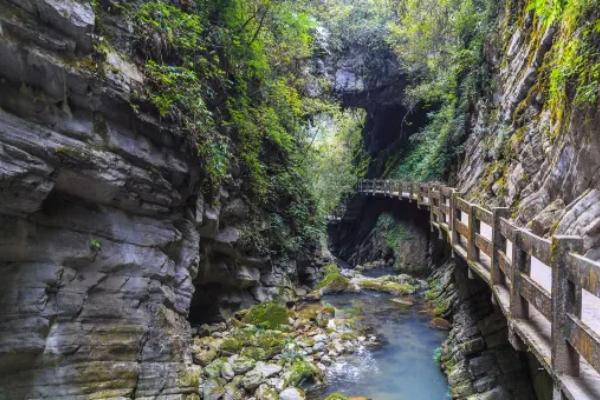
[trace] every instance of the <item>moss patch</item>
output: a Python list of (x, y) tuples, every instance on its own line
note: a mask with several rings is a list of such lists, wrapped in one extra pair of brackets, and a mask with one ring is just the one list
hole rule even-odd
[(333, 393), (326, 397), (325, 400), (348, 400), (350, 399), (346, 396), (340, 393), (336, 392), (337, 393)]
[(306, 382), (317, 380), (321, 373), (319, 369), (313, 364), (303, 359), (297, 359), (293, 364), (289, 374), (286, 379), (286, 384), (289, 386), (298, 386)]
[(343, 276), (338, 268), (335, 264), (329, 264), (324, 267), (325, 274), (322, 280), (317, 284), (316, 289), (325, 289), (331, 292), (339, 292), (343, 291), (347, 289), (349, 285), (349, 280)]
[(288, 323), (289, 314), (288, 310), (284, 305), (274, 302), (265, 302), (251, 308), (248, 313), (244, 316), (243, 321), (247, 323), (269, 329), (278, 329), (282, 325), (287, 325)]
[(416, 287), (409, 283), (405, 282), (398, 282), (391, 280), (387, 278), (382, 279), (378, 278), (376, 279), (364, 279), (359, 281), (358, 283), (361, 288), (385, 292), (397, 295), (403, 295), (412, 294), (416, 292)]

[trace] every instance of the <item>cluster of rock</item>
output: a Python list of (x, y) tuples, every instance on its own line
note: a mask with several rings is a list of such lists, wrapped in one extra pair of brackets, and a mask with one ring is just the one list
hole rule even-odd
[[(356, 330), (354, 322), (350, 319), (335, 319), (335, 311), (332, 307), (314, 303), (289, 311), (283, 306), (276, 303), (256, 306), (246, 313), (242, 312), (225, 323), (202, 326), (200, 330), (204, 336), (194, 337), (193, 354), (194, 361), (202, 368), (202, 380), (200, 384), (204, 400), (240, 400), (245, 399), (268, 400), (301, 400), (305, 398), (305, 390), (325, 384), (324, 372), (339, 356), (357, 351), (362, 347), (377, 344), (375, 335), (362, 334)], [(286, 319), (281, 321), (274, 315), (286, 311)], [(262, 308), (264, 312), (254, 312), (256, 308)]]
[(395, 295), (411, 295), (428, 287), (427, 282), (407, 274), (389, 275), (385, 275), (375, 278), (364, 276), (359, 269), (339, 269), (334, 265), (328, 265), (324, 268), (325, 274), (323, 278), (317, 285), (315, 290), (308, 295), (314, 298), (318, 298), (324, 294), (345, 292), (356, 293), (362, 290), (371, 290), (389, 293)]

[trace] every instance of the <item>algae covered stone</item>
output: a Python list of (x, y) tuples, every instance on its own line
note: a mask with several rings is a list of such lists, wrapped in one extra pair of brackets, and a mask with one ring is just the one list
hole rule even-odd
[(312, 363), (304, 359), (298, 359), (292, 363), (291, 367), (285, 374), (285, 381), (287, 386), (299, 386), (307, 382), (313, 382), (317, 381), (321, 379), (321, 371)]
[(403, 295), (414, 294), (417, 290), (416, 286), (408, 282), (389, 276), (385, 276), (380, 278), (366, 278), (358, 280), (358, 284), (360, 288), (390, 293), (396, 295)]
[(202, 396), (204, 400), (217, 400), (221, 398), (225, 392), (225, 381), (221, 378), (214, 378), (208, 380), (204, 382), (203, 387)]
[(211, 362), (218, 357), (219, 353), (219, 348), (221, 344), (222, 339), (213, 338), (209, 336), (210, 337), (195, 338), (193, 342), (192, 353), (194, 361), (202, 366), (207, 366)]
[(212, 378), (216, 378), (221, 376), (221, 370), (223, 366), (227, 363), (227, 359), (223, 358), (220, 358), (213, 361), (208, 365), (205, 368), (205, 373), (208, 377)]
[(324, 399), (326, 400), (349, 400), (349, 398), (341, 393), (336, 392), (329, 395)]
[(282, 367), (276, 364), (270, 364), (262, 362), (258, 362), (255, 367), (244, 376), (241, 383), (244, 388), (250, 391), (254, 390), (258, 386), (266, 379), (278, 373), (282, 370)]
[(279, 329), (283, 325), (288, 325), (289, 311), (285, 305), (272, 301), (256, 305), (249, 310), (243, 318), (244, 322), (269, 329)]
[(258, 400), (278, 400), (280, 399), (279, 394), (275, 389), (265, 384), (261, 384), (256, 391), (255, 396)]
[(232, 367), (233, 371), (237, 374), (241, 374), (253, 369), (256, 364), (256, 362), (254, 359), (240, 355), (240, 356), (235, 359), (232, 363)]
[(342, 292), (349, 288), (350, 284), (349, 279), (343, 276), (340, 271), (338, 267), (334, 264), (329, 264), (324, 267), (325, 275), (317, 285), (316, 287), (322, 294), (329, 293), (335, 293)]

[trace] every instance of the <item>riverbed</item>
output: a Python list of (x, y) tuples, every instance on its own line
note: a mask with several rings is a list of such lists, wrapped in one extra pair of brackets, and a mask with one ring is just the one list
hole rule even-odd
[(341, 294), (325, 296), (322, 301), (337, 307), (336, 318), (342, 318), (359, 315), (359, 323), (363, 328), (372, 329), (382, 341), (381, 345), (374, 348), (361, 348), (357, 353), (341, 357), (328, 368), (326, 373), (328, 385), (320, 390), (311, 394), (310, 398), (323, 398), (332, 392), (338, 392), (351, 396), (362, 396), (375, 400), (441, 400), (449, 398), (447, 380), (435, 359), (435, 353), (447, 336), (447, 332), (433, 329), (429, 325), (431, 317), (421, 312), (418, 302), (410, 308), (391, 301), (395, 297), (385, 293), (364, 291), (358, 294)]

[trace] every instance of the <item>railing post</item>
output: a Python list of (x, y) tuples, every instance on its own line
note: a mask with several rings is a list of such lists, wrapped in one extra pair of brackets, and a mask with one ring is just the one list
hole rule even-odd
[(491, 275), (492, 285), (503, 284), (504, 282), (500, 268), (497, 254), (500, 247), (503, 243), (501, 243), (500, 224), (500, 219), (508, 217), (510, 214), (510, 209), (506, 207), (496, 207), (491, 209), (493, 216), (492, 223), (491, 244), (492, 242), (491, 269)]
[(452, 254), (454, 254), (454, 246), (459, 244), (459, 236), (458, 232), (456, 228), (455, 220), (457, 215), (456, 210), (456, 203), (457, 203), (456, 199), (460, 197), (460, 192), (457, 191), (453, 191), (451, 197), (450, 205), (451, 204), (450, 216), (452, 223), (450, 230), (450, 241), (452, 250)]
[(454, 226), (455, 210), (455, 198), (458, 192), (454, 188), (450, 188), (448, 212), (448, 217), (449, 219), (448, 224), (449, 236), (448, 240), (449, 240), (452, 254), (454, 257), (454, 246), (457, 241), (457, 233)]
[(526, 270), (526, 256), (519, 246), (520, 240), (520, 229), (514, 229), (511, 239), (512, 245), (511, 287), (510, 296), (510, 314), (513, 319), (528, 319), (528, 306), (526, 300), (520, 295), (521, 281), (521, 273)]
[(579, 376), (579, 356), (577, 352), (568, 342), (566, 336), (566, 331), (568, 320), (568, 314), (574, 314), (579, 317), (581, 313), (581, 290), (568, 280), (567, 273), (567, 257), (569, 252), (582, 252), (583, 242), (580, 237), (572, 236), (553, 236), (551, 248), (552, 289), (552, 368), (557, 375), (564, 374), (574, 376)]
[(468, 218), (469, 224), (468, 228), (467, 247), (467, 261), (477, 261), (477, 248), (475, 244), (475, 236), (478, 231), (478, 223), (475, 219), (475, 211), (474, 213), (475, 205), (470, 204), (468, 208), (469, 209)]
[(428, 185), (428, 192), (430, 211), (430, 231), (433, 232), (434, 230), (434, 225), (433, 227), (434, 219), (434, 209), (435, 203), (432, 194), (435, 188), (435, 184), (432, 183)]

